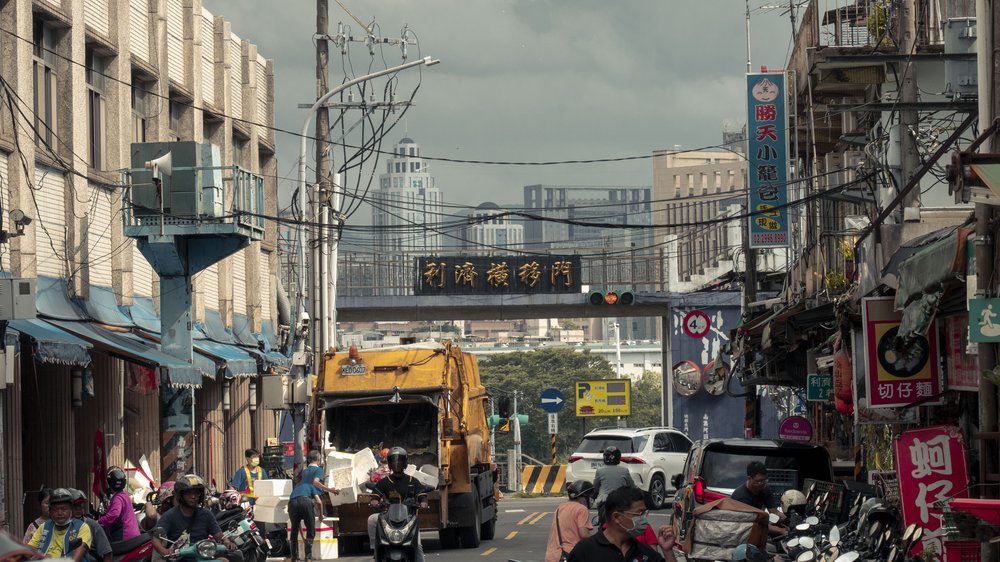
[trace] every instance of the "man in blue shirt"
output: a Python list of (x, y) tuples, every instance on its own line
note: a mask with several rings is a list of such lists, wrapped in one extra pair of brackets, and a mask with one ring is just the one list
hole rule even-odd
[(234, 474), (230, 484), (253, 504), (255, 503), (256, 495), (254, 489), (255, 483), (259, 480), (268, 479), (268, 474), (260, 465), (260, 452), (253, 448), (245, 449), (246, 464), (240, 467)]
[(304, 522), (306, 526), (306, 537), (304, 543), (304, 562), (312, 561), (312, 547), (315, 536), (315, 507), (319, 500), (320, 491), (336, 494), (340, 491), (327, 486), (322, 482), (324, 474), (322, 463), (323, 457), (319, 451), (314, 450), (309, 452), (308, 457), (309, 465), (300, 472), (300, 479), (290, 495), (288, 510), (291, 532), (291, 560), (298, 561), (298, 540), (300, 532), (300, 525)]

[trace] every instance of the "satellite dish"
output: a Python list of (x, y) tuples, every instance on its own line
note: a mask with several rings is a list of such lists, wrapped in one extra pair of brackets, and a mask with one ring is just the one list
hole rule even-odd
[(672, 373), (672, 380), (675, 391), (682, 396), (687, 397), (694, 395), (701, 387), (702, 383), (700, 367), (692, 361), (683, 361), (674, 365)]
[(719, 362), (719, 366), (716, 368), (716, 362), (712, 361), (706, 367), (702, 377), (705, 390), (710, 394), (716, 396), (724, 394), (726, 377), (730, 371), (730, 366), (725, 362)]

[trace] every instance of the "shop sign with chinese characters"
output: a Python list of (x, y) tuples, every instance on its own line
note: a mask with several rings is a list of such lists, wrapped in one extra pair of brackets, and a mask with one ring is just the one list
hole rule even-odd
[(934, 504), (953, 498), (968, 498), (968, 480), (963, 435), (954, 427), (939, 426), (905, 432), (894, 441), (894, 451), (899, 483), (900, 503), (903, 513), (903, 526), (914, 524), (924, 529), (923, 548), (933, 545), (937, 552), (941, 552), (942, 522), (942, 509)]
[(893, 408), (917, 403), (930, 404), (943, 392), (939, 363), (936, 322), (931, 323), (928, 330), (929, 338), (918, 336), (909, 347), (901, 349), (896, 347), (896, 338), (902, 316), (900, 312), (894, 310), (893, 297), (863, 298), (862, 311), (864, 329), (867, 401), (870, 408)]
[(467, 257), (426, 257), (417, 259), (417, 272), (416, 295), (463, 294), (526, 294), (581, 293), (581, 260), (579, 256), (494, 256), (490, 257), (471, 256)]
[(755, 248), (787, 247), (789, 243), (788, 186), (788, 133), (784, 73), (747, 74), (747, 118), (748, 162), (747, 179), (749, 195), (750, 223), (750, 247)]

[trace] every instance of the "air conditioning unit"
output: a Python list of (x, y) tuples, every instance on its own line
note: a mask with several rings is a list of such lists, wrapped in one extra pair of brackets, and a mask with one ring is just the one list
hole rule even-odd
[[(846, 134), (858, 131), (858, 118), (859, 112), (853, 111), (844, 111), (842, 114), (842, 134)], [(861, 106), (864, 102), (864, 97), (851, 96), (853, 97), (843, 97), (840, 104), (847, 106)]]

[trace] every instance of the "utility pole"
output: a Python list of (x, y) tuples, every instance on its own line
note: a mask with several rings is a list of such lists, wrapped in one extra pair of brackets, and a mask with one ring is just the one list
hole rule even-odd
[[(514, 440), (515, 468), (520, 468), (522, 451), (521, 431), (518, 413), (518, 391), (514, 389), (513, 396), (513, 413), (512, 417)], [(520, 476), (520, 472), (518, 469), (515, 490), (519, 492), (522, 488), (522, 484)]]
[[(313, 281), (310, 293), (313, 305), (313, 368), (315, 374), (321, 370), (323, 354), (328, 350), (330, 344), (329, 335), (331, 328), (328, 324), (327, 309), (328, 295), (326, 279), (324, 275), (327, 269), (330, 182), (329, 111), (327, 107), (319, 107), (316, 117), (315, 138), (316, 180), (312, 194), (311, 216), (317, 224), (313, 238), (313, 255), (311, 272)], [(328, 0), (316, 0), (316, 100), (321, 98), (329, 91), (328, 70), (329, 43), (323, 38), (329, 34), (328, 13)]]
[[(916, 0), (905, 0), (902, 6), (899, 54), (905, 57), (900, 75), (900, 90), (897, 94), (899, 102), (903, 105), (900, 111), (898, 132), (900, 147), (900, 171), (899, 185), (906, 185), (921, 165), (916, 139), (919, 119), (916, 110), (911, 108), (918, 100), (917, 74), (915, 61), (909, 56), (916, 52), (917, 34)], [(920, 206), (920, 189), (912, 189), (900, 206), (900, 223), (905, 217), (905, 209)]]

